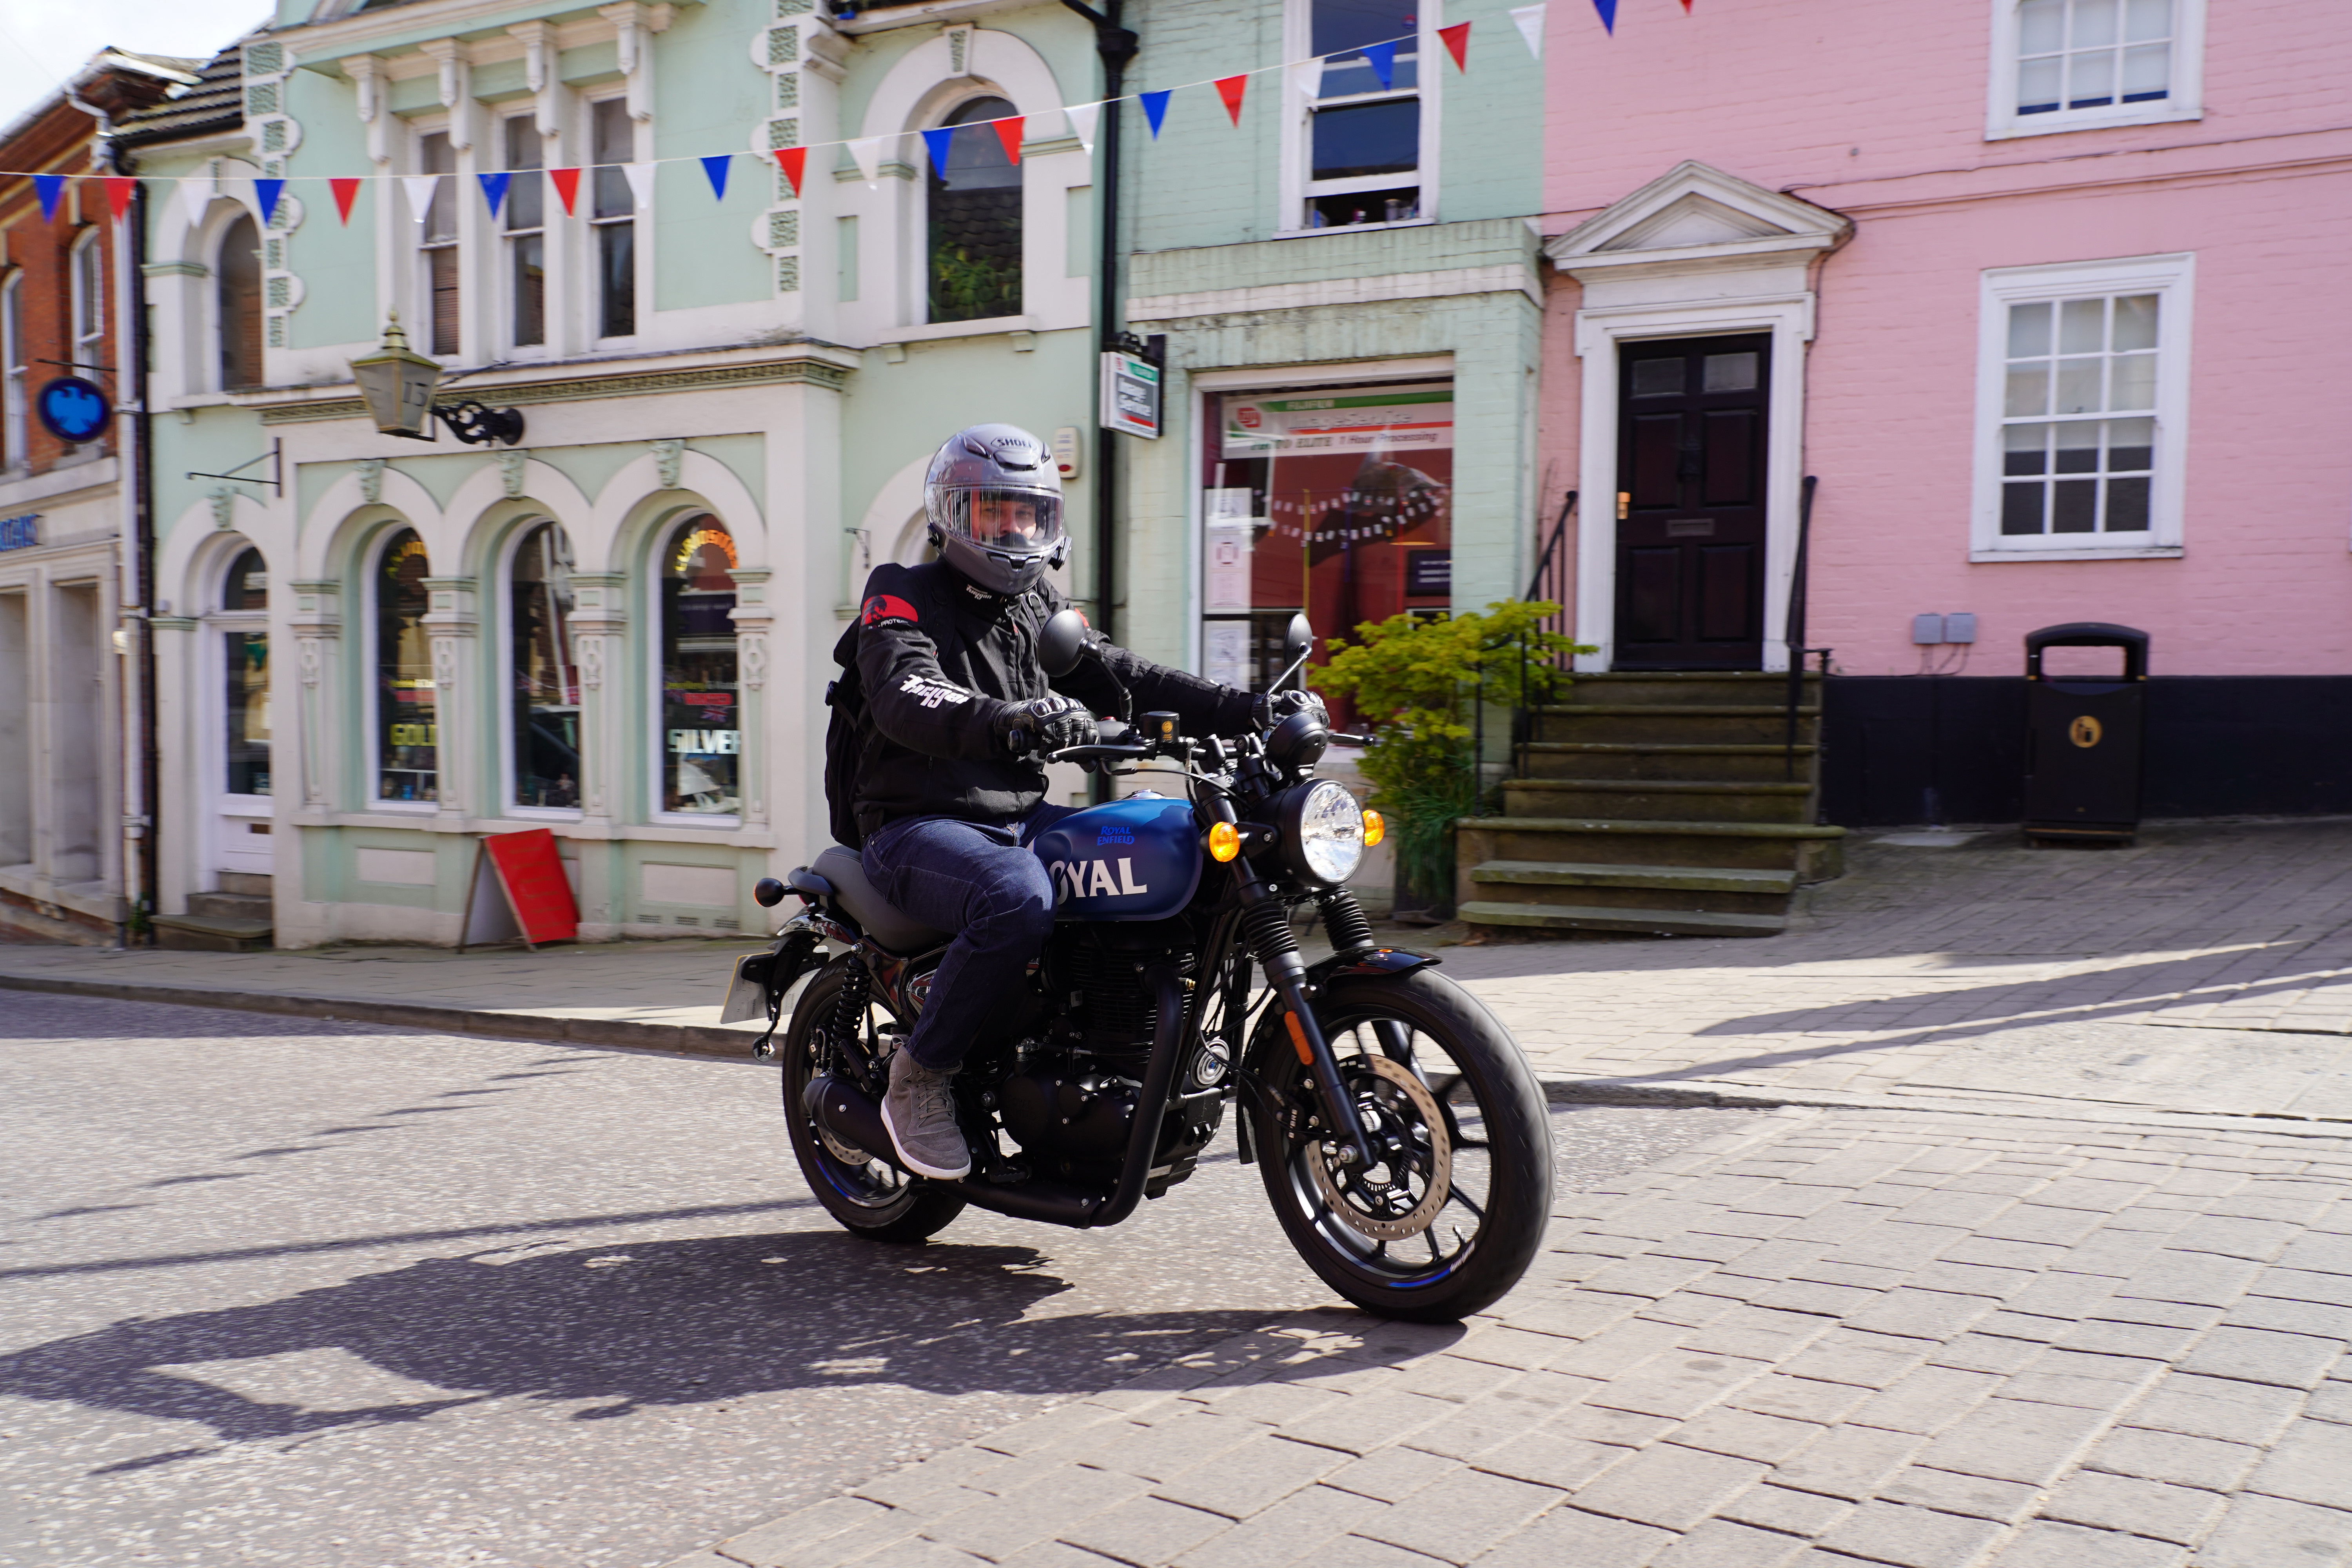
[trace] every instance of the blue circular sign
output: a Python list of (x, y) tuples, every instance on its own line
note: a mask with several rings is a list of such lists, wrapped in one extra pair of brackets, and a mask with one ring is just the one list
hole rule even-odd
[(75, 376), (59, 376), (43, 384), (36, 398), (37, 412), (43, 425), (60, 440), (77, 443), (91, 441), (106, 431), (112, 412), (105, 393), (92, 382)]

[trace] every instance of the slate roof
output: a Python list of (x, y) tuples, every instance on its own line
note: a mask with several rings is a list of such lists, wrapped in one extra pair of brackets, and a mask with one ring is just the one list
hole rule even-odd
[(239, 39), (207, 61), (173, 62), (199, 76), (199, 82), (183, 96), (164, 101), (149, 110), (133, 113), (118, 121), (117, 145), (135, 147), (238, 128), (243, 123), (242, 82), (242, 50), (245, 40)]

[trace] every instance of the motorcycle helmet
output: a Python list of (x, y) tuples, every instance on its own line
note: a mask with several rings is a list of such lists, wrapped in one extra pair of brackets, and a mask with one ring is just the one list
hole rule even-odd
[(1008, 597), (1023, 594), (1036, 584), (1049, 565), (1058, 568), (1066, 558), (1067, 541), (1063, 530), (1061, 480), (1050, 449), (1034, 435), (1005, 424), (984, 424), (961, 430), (938, 450), (926, 474), (925, 504), (929, 535), (943, 559), (962, 576), (983, 590)]

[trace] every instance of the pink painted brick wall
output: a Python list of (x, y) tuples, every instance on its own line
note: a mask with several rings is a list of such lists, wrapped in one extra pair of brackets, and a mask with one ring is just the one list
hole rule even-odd
[[(1819, 269), (1820, 327), (1809, 366), (1806, 469), (1820, 476), (1810, 636), (1851, 673), (1908, 673), (1920, 666), (1908, 635), (1913, 613), (1973, 611), (1980, 621), (1969, 674), (2018, 672), (2023, 632), (2074, 618), (2122, 621), (2151, 631), (2158, 674), (2352, 673), (2352, 145), (2339, 86), (2352, 52), (2352, 7), (2216, 1), (2206, 38), (2203, 120), (1985, 141), (1990, 28), (1985, 0), (1701, 0), (1688, 19), (1668, 0), (1625, 0), (1614, 41), (1603, 36), (1586, 0), (1559, 0), (1549, 15), (1549, 235), (1560, 233), (1690, 157), (1852, 216), (1856, 237)], [(2182, 560), (1969, 563), (1979, 278), (1985, 268), (2187, 251), (2197, 255)], [(1550, 298), (1544, 395), (1545, 464), (1554, 474), (1575, 472), (1578, 377), (1571, 327), (1580, 290), (1563, 278)]]

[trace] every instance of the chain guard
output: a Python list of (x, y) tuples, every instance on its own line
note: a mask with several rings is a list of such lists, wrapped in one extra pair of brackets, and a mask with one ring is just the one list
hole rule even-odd
[[(1406, 1239), (1426, 1231), (1450, 1196), (1451, 1143), (1444, 1118), (1433, 1096), (1407, 1066), (1381, 1055), (1342, 1063), (1371, 1141), (1378, 1149), (1402, 1121), (1397, 1106), (1403, 1101), (1429, 1137), (1431, 1163), (1427, 1187), (1418, 1202), (1401, 1212), (1370, 1213), (1341, 1184), (1346, 1168), (1334, 1168), (1331, 1156), (1338, 1146), (1327, 1140), (1310, 1142), (1300, 1152), (1327, 1209), (1343, 1226), (1369, 1239), (1384, 1242)], [(1402, 1185), (1391, 1182), (1379, 1190), (1394, 1200), (1407, 1194)], [(1365, 1067), (1378, 1083), (1361, 1085)]]

